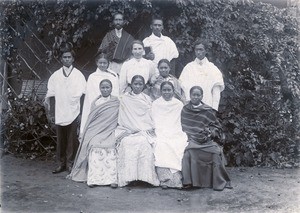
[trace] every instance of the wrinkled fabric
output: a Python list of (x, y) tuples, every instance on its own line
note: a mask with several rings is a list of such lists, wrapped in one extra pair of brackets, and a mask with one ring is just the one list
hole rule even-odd
[[(98, 106), (94, 104), (97, 100), (97, 99), (93, 102), (91, 111), (88, 118), (86, 125), (84, 129), (81, 143), (76, 156), (72, 170), (68, 178), (69, 178), (75, 181), (82, 182), (87, 181), (90, 168), (89, 169), (90, 165), (88, 165), (90, 154), (92, 149), (97, 149), (97, 148), (115, 150), (115, 136), (114, 132), (117, 126), (118, 111), (119, 107), (119, 102), (118, 98), (112, 96), (108, 101)], [(102, 163), (106, 163), (104, 158)], [(111, 165), (115, 165), (115, 163), (111, 163)], [(102, 183), (97, 183), (100, 185)]]
[(155, 143), (155, 137), (149, 134), (147, 130), (152, 130), (154, 127), (151, 115), (151, 101), (150, 97), (142, 93), (137, 95), (132, 93), (125, 93), (120, 99), (120, 106), (118, 122), (119, 126), (116, 130), (116, 137), (119, 142), (117, 150), (118, 156), (117, 170), (118, 172), (118, 185), (121, 187), (126, 185), (133, 181), (138, 180), (147, 182), (155, 186), (159, 186), (159, 182), (155, 172), (154, 159), (152, 144)]
[(182, 162), (183, 185), (188, 185), (190, 184), (196, 187), (209, 187), (215, 190), (222, 190), (226, 187), (230, 187), (230, 179), (225, 167), (225, 160), (222, 148), (213, 140), (216, 140), (212, 136), (213, 132), (221, 134), (221, 126), (216, 116), (216, 111), (204, 104), (196, 108), (193, 107), (191, 103), (185, 105), (181, 114), (181, 119), (183, 131), (188, 135), (188, 144), (185, 150)]

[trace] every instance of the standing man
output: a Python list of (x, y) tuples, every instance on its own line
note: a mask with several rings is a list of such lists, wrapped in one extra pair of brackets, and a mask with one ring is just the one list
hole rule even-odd
[(98, 53), (102, 52), (107, 54), (110, 61), (109, 69), (112, 70), (118, 74), (120, 73), (120, 70), (123, 63), (126, 60), (131, 57), (131, 45), (134, 40), (133, 36), (128, 33), (123, 29), (124, 23), (124, 15), (120, 13), (116, 13), (113, 17), (113, 21), (114, 29), (107, 33), (103, 39), (101, 44), (98, 50)]
[[(176, 45), (169, 37), (162, 35), (163, 25), (163, 21), (161, 17), (152, 17), (152, 22), (150, 26), (152, 33), (149, 37), (146, 37), (143, 41), (145, 47), (146, 53), (145, 59), (146, 58), (150, 60), (151, 60), (157, 65), (160, 60), (162, 59), (166, 59), (172, 62), (172, 59), (177, 58), (179, 55)], [(171, 74), (173, 75), (175, 74), (174, 65), (175, 64), (172, 65)], [(149, 48), (148, 52), (147, 48)]]
[(63, 67), (53, 73), (50, 77), (48, 83), (48, 88), (44, 103), (45, 107), (50, 111), (50, 97), (55, 97), (55, 122), (57, 129), (57, 140), (56, 155), (58, 163), (58, 167), (51, 172), (54, 174), (65, 171), (66, 169), (70, 172), (72, 168), (74, 159), (78, 148), (79, 143), (77, 133), (78, 122), (77, 119), (80, 113), (80, 97), (85, 93), (86, 82), (85, 78), (81, 72), (73, 66), (74, 58), (74, 53), (68, 45), (65, 45), (63, 49), (61, 49), (61, 60)]
[(194, 48), (196, 59), (185, 66), (179, 78), (181, 81), (187, 100), (190, 100), (190, 89), (194, 86), (200, 86), (203, 90), (203, 97), (202, 101), (216, 110), (218, 110), (220, 98), (220, 94), (224, 89), (224, 84), (222, 74), (218, 68), (206, 58), (206, 50), (207, 46), (204, 42), (200, 41), (196, 41)]

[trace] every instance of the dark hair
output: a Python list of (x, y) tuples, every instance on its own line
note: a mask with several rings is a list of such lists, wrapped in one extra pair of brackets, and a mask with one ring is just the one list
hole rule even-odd
[(193, 44), (194, 48), (198, 45), (202, 44), (204, 47), (206, 51), (208, 47), (208, 42), (202, 39), (199, 39), (199, 38), (194, 42), (194, 46)]
[(112, 82), (108, 79), (104, 79), (99, 83), (99, 87), (100, 87), (102, 83), (106, 82), (110, 84), (111, 87), (113, 87)]
[(142, 79), (144, 84), (145, 84), (145, 80), (143, 76), (139, 75), (135, 75), (135, 77), (134, 75), (131, 81), (131, 84), (137, 79), (139, 78)]
[(138, 44), (142, 45), (143, 49), (144, 47), (144, 45), (142, 41), (140, 40), (134, 40), (131, 44), (131, 49), (132, 51), (133, 47), (134, 44)]
[(160, 90), (162, 90), (163, 86), (168, 85), (170, 85), (172, 88), (174, 92), (174, 86), (171, 82), (167, 81), (163, 81), (165, 82), (162, 82), (160, 86)]
[(102, 58), (106, 59), (108, 62), (109, 63), (108, 55), (106, 53), (100, 52), (102, 53), (97, 54), (95, 58), (95, 62), (97, 63), (99, 59), (100, 60)]
[(190, 90), (190, 96), (192, 92), (196, 89), (200, 90), (202, 95), (203, 95), (203, 89), (199, 86), (193, 86)]
[(70, 42), (65, 42), (63, 43), (62, 43), (59, 50), (60, 52), (60, 56), (61, 58), (63, 54), (69, 52), (71, 53), (74, 58), (75, 56), (75, 52), (73, 50), (73, 44)]
[(158, 67), (159, 67), (161, 63), (164, 63), (168, 64), (169, 68), (171, 68), (171, 64), (169, 60), (167, 59), (161, 59), (158, 63)]
[(158, 15), (154, 15), (156, 16), (152, 16), (151, 23), (152, 25), (154, 21), (157, 20), (161, 20), (164, 24), (164, 21), (162, 17)]

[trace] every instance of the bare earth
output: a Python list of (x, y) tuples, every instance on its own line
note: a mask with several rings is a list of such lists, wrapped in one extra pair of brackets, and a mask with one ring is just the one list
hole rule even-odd
[(42, 161), (16, 158), (10, 155), (4, 155), (1, 159), (1, 212), (80, 212), (84, 213), (103, 212), (187, 212), (281, 212), (300, 212), (300, 186), (299, 169), (280, 169), (258, 168), (228, 168), (232, 181), (233, 189), (226, 189), (222, 192), (214, 191), (210, 189), (198, 189), (187, 191), (173, 189), (163, 190), (158, 187), (152, 187), (140, 185), (136, 186), (113, 189), (109, 187), (103, 187), (89, 188), (86, 184), (74, 182), (65, 178), (66, 172), (54, 175), (51, 172), (55, 166), (54, 161)]

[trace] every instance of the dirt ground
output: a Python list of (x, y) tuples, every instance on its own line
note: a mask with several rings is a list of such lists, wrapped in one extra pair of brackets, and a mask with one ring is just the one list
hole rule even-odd
[(10, 155), (4, 155), (1, 159), (1, 212), (79, 212), (83, 213), (106, 212), (179, 212), (273, 212), (300, 212), (300, 186), (299, 169), (280, 169), (258, 168), (228, 168), (232, 181), (233, 189), (226, 189), (222, 192), (214, 191), (210, 189), (198, 189), (187, 191), (173, 189), (163, 190), (160, 187), (136, 186), (113, 189), (109, 187), (101, 187), (89, 188), (86, 184), (74, 182), (65, 178), (67, 174), (66, 172), (54, 175), (51, 172), (55, 165), (54, 161), (45, 161), (16, 158)]

